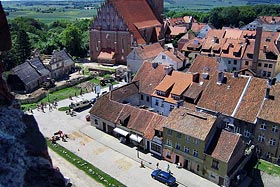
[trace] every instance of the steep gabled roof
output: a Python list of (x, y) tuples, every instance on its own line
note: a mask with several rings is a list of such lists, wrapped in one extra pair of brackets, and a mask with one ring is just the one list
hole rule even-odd
[(202, 74), (203, 73), (208, 73), (210, 77), (214, 75), (216, 72), (218, 68), (218, 63), (216, 58), (215, 57), (211, 57), (200, 55), (198, 55), (193, 62), (191, 66), (188, 71), (189, 72)]
[(244, 144), (241, 139), (241, 135), (238, 135), (234, 133), (223, 130), (222, 131), (213, 152), (212, 152), (211, 156), (216, 159), (222, 161), (226, 163), (228, 163), (230, 160), (234, 155), (233, 153), (237, 150), (242, 151), (244, 151)]
[(118, 12), (119, 15), (123, 18), (125, 22), (128, 26), (129, 30), (133, 33), (135, 38), (136, 38), (138, 44), (145, 44), (146, 42), (140, 33), (135, 25), (135, 24), (142, 28), (144, 24), (140, 24), (140, 22), (145, 23), (144, 25), (146, 25), (147, 21), (152, 21), (150, 22), (149, 23), (149, 27), (161, 26), (161, 24), (157, 19), (151, 8), (146, 0), (129, 0), (131, 1), (123, 0), (112, 0), (109, 2), (111, 2)]
[(164, 51), (164, 50), (160, 44), (159, 43), (155, 43), (150, 45), (141, 46), (135, 49), (136, 52), (142, 60), (147, 60), (154, 59), (160, 52)]
[(50, 74), (50, 72), (45, 66), (39, 57), (35, 57), (32, 59), (27, 61), (35, 68), (35, 70), (42, 76), (46, 76)]
[(237, 39), (241, 38), (242, 32), (244, 31), (237, 29), (226, 29), (226, 34), (225, 32), (224, 38), (233, 39)]
[(271, 87), (269, 94), (269, 98), (264, 100), (264, 103), (262, 107), (258, 116), (258, 118), (262, 119), (279, 124), (280, 122), (280, 106), (280, 83), (277, 82), (276, 84)]
[(164, 67), (166, 66), (158, 64), (155, 68), (154, 68), (152, 63), (148, 62), (144, 62), (142, 66), (141, 66), (133, 80), (134, 81), (139, 81), (139, 89), (140, 93), (144, 93), (145, 94), (150, 95), (154, 92), (154, 88), (159, 84), (166, 74)]
[(12, 69), (12, 72), (16, 75), (27, 85), (39, 79), (40, 77), (40, 75), (27, 61), (19, 65)]
[(116, 89), (112, 90), (110, 93), (110, 99), (114, 100), (115, 101), (122, 101), (129, 97), (133, 95), (138, 94), (139, 90), (138, 82), (132, 82)]
[(194, 137), (203, 141), (206, 139), (214, 124), (217, 118), (213, 116), (205, 113), (194, 111), (180, 107), (181, 108), (176, 108), (172, 110), (172, 111), (166, 119), (165, 119), (164, 123), (164, 127), (168, 128), (187, 135), (190, 136)]
[(103, 96), (97, 99), (97, 100), (89, 112), (90, 114), (94, 115), (111, 122), (115, 124), (124, 106), (121, 104), (115, 101), (110, 100), (109, 94), (107, 94)]
[(68, 66), (73, 64), (75, 63), (71, 56), (69, 56), (71, 55), (67, 53), (65, 49), (64, 49), (60, 51), (59, 52), (55, 51), (50, 62), (50, 64), (53, 64), (59, 61), (63, 61), (64, 65), (64, 66)]
[(214, 78), (210, 79), (210, 80), (201, 97), (197, 105), (197, 107), (206, 109), (212, 111), (219, 112), (226, 115), (231, 116), (238, 105), (238, 102), (247, 83), (249, 79), (249, 77), (245, 76), (239, 76), (235, 78), (234, 79), (233, 74), (228, 73), (224, 73), (223, 83), (219, 84), (217, 84), (218, 78), (218, 71), (214, 76)]
[(247, 89), (245, 94), (243, 97), (239, 107), (236, 114), (235, 113), (235, 117), (244, 121), (253, 123), (256, 119), (259, 110), (260, 110), (263, 100), (265, 96), (267, 84), (267, 80), (253, 77)]
[(219, 39), (224, 37), (226, 31), (225, 30), (217, 29), (213, 29), (209, 30), (206, 36), (206, 38), (212, 38), (216, 37), (219, 38)]

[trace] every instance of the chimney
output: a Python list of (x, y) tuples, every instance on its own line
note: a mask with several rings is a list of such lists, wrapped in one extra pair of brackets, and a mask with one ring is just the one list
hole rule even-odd
[(262, 27), (260, 27), (258, 26), (256, 30), (256, 35), (254, 49), (253, 61), (252, 70), (254, 70), (256, 73), (258, 60), (259, 56), (259, 53), (261, 41), (262, 33)]
[(234, 78), (238, 78), (238, 72), (236, 71), (234, 71), (233, 76)]
[(193, 73), (193, 77), (192, 82), (198, 83), (199, 81), (199, 73)]
[(165, 69), (166, 75), (170, 75), (173, 69), (173, 67), (171, 66), (167, 66), (163, 69)]
[(266, 89), (266, 93), (265, 98), (268, 99), (269, 99), (270, 94), (269, 96), (270, 91), (270, 87), (269, 87), (267, 88)]
[(224, 72), (219, 72), (218, 75), (218, 79), (217, 84), (220, 85), (222, 84), (224, 77)]
[(155, 70), (158, 66), (158, 63), (157, 62), (153, 62), (152, 65), (152, 66)]
[(264, 45), (263, 48), (263, 52), (266, 53), (267, 51), (267, 45)]

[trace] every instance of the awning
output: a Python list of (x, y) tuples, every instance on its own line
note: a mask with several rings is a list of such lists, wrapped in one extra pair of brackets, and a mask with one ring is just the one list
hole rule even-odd
[(113, 131), (121, 135), (126, 136), (130, 133), (126, 131), (117, 127), (113, 130)]
[(131, 134), (130, 137), (130, 139), (139, 143), (141, 142), (143, 138), (140, 136), (133, 134)]

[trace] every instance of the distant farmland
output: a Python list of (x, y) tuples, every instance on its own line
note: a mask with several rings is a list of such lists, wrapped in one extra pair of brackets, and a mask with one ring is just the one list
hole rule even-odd
[[(16, 17), (29, 17), (37, 19), (47, 24), (57, 20), (71, 20), (87, 18), (93, 18), (96, 14), (96, 9), (100, 6), (101, 2), (92, 0), (86, 1), (34, 1), (31, 0), (27, 1), (1, 1), (7, 14), (8, 19), (13, 19)], [(216, 7), (237, 6), (251, 5), (260, 4), (279, 4), (280, 0), (164, 0), (164, 7), (169, 10), (180, 11), (185, 11), (189, 10), (196, 11), (208, 11)], [(86, 7), (90, 7), (90, 10), (86, 10), (85, 6)]]

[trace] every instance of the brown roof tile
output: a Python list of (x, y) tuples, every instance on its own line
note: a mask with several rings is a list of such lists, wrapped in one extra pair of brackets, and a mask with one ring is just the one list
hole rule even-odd
[[(244, 39), (227, 39), (227, 40), (222, 49), (223, 49), (221, 53), (221, 57), (228, 58), (237, 59), (241, 59), (244, 53), (246, 47), (246, 43)], [(237, 53), (238, 52), (240, 53)]]
[(172, 27), (173, 26), (169, 27), (171, 31), (170, 35), (173, 36), (178, 36), (180, 34), (186, 33), (187, 31), (186, 27), (180, 27), (178, 26)]
[(280, 121), (280, 83), (277, 82), (276, 84), (271, 87), (269, 95), (270, 95), (270, 98), (264, 100), (264, 103), (258, 116), (258, 118), (260, 118), (271, 122), (278, 123), (279, 125)]
[(163, 127), (164, 121), (166, 118), (165, 116), (159, 115), (155, 113), (154, 113), (153, 117), (150, 120), (149, 124), (146, 129), (144, 133), (144, 137), (149, 140), (151, 141), (153, 138), (155, 134), (155, 129), (158, 130), (163, 131)]
[(123, 107), (123, 105), (115, 101), (110, 100), (109, 98), (109, 94), (107, 94), (103, 96), (97, 99), (97, 100), (91, 109), (89, 113), (94, 115), (111, 122), (115, 124), (121, 112)]
[[(242, 144), (241, 140), (240, 135), (235, 134), (224, 130), (222, 130), (217, 144), (214, 150), (211, 155), (214, 158), (223, 162), (228, 163), (231, 158), (232, 158), (234, 151), (241, 147), (237, 144)], [(243, 150), (238, 150), (241, 151)]]
[(136, 50), (137, 54), (144, 60), (152, 59), (156, 57), (160, 52), (164, 51), (164, 50), (160, 44), (158, 43), (154, 43), (154, 44), (143, 46), (138, 47)]
[(268, 24), (272, 24), (280, 22), (280, 17), (274, 16), (259, 16), (258, 19), (263, 23)]
[(160, 83), (166, 74), (164, 67), (166, 66), (162, 65), (158, 64), (158, 65), (155, 69), (152, 64), (153, 63), (148, 62), (144, 62), (142, 66), (141, 66), (133, 80), (134, 81), (139, 81), (139, 90), (140, 92), (145, 94), (150, 95), (154, 92), (154, 88)]
[(237, 112), (234, 117), (248, 122), (254, 123), (254, 120), (255, 122), (259, 110), (260, 110), (263, 100), (265, 96), (267, 84), (267, 80), (263, 79), (257, 78), (252, 77), (252, 79), (248, 88), (244, 96), (243, 97)]
[(112, 100), (116, 101), (121, 102), (127, 98), (133, 95), (138, 94), (139, 90), (138, 82), (134, 82), (130, 83), (118, 88), (111, 91), (110, 94), (111, 100)]
[(241, 38), (242, 32), (244, 31), (237, 29), (226, 29), (226, 34), (225, 32), (224, 38), (233, 39), (237, 39)]
[(200, 99), (197, 105), (197, 107), (207, 109), (213, 111), (219, 112), (226, 115), (231, 116), (238, 103), (240, 97), (248, 81), (248, 77), (244, 76), (240, 76), (236, 78), (235, 79), (231, 73), (224, 73), (224, 81), (221, 85), (217, 84), (218, 78), (218, 71), (214, 76), (209, 82)]
[(244, 30), (243, 29), (240, 39), (242, 39), (246, 38), (251, 39), (255, 38), (256, 35), (256, 31)]
[(180, 95), (184, 94), (183, 93), (189, 86), (192, 82), (193, 78), (193, 75), (192, 74), (175, 71), (174, 71), (170, 74), (172, 75), (166, 75), (162, 81), (158, 86), (156, 86), (155, 90), (164, 91), (164, 92), (171, 88), (172, 86), (171, 94)]
[(204, 28), (206, 25), (206, 23), (199, 23), (196, 22), (192, 23), (191, 31), (192, 30), (194, 32), (200, 32), (202, 28)]
[(196, 138), (204, 141), (207, 137), (213, 126), (216, 120), (216, 117), (203, 113), (187, 109), (180, 107), (181, 108), (176, 108), (172, 110), (172, 111), (166, 119), (164, 123), (164, 127), (171, 129)]
[(212, 53), (219, 56), (222, 50), (223, 45), (225, 44), (226, 40), (225, 38), (216, 38), (208, 37), (205, 41), (202, 46), (201, 54), (212, 54)]
[(209, 30), (206, 36), (206, 38), (213, 38), (215, 37), (219, 38), (223, 38), (224, 36), (226, 31), (225, 30), (217, 29), (213, 29)]
[[(112, 2), (114, 6), (127, 24), (129, 29), (134, 35), (136, 39), (138, 44), (145, 44), (146, 42), (137, 29), (134, 24), (136, 23), (148, 21), (152, 21), (153, 19), (153, 26), (162, 26), (161, 25), (161, 24), (157, 19), (151, 8), (146, 0), (129, 0), (131, 1), (123, 0), (113, 0), (109, 1)], [(149, 24), (149, 26), (152, 26), (150, 23)], [(141, 27), (143, 26), (142, 24)]]
[(195, 99), (193, 100), (197, 99), (203, 90), (203, 88), (200, 84), (196, 83), (192, 83), (188, 89), (184, 92), (183, 96), (188, 98)]
[(201, 55), (198, 55), (195, 59), (188, 71), (188, 72), (197, 73), (201, 74), (206, 72), (210, 75), (208, 76), (213, 76), (216, 72), (218, 68), (218, 63), (216, 58), (212, 57), (205, 56)]

